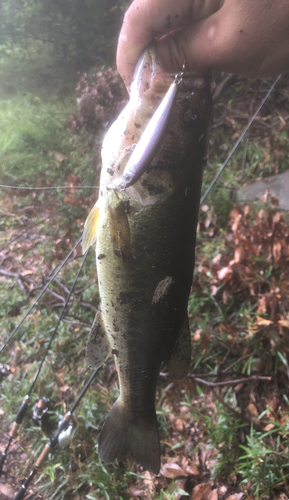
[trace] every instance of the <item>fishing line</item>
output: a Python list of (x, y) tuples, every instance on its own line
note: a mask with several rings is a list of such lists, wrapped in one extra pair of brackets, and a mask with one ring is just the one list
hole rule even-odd
[(38, 190), (43, 190), (62, 189), (81, 189), (79, 188), (88, 189), (99, 189), (99, 186), (89, 186), (85, 185), (69, 186), (54, 186), (38, 187), (34, 187), (16, 186), (4, 185), (0, 184), (0, 188), (16, 189), (27, 190), (33, 190), (31, 191)]
[(209, 186), (201, 198), (200, 205), (202, 204), (212, 188), (224, 169), (234, 153), (247, 132), (251, 126), (253, 122), (263, 106), (275, 87), (282, 75), (280, 74), (275, 80), (260, 104), (256, 111), (253, 115), (249, 121), (247, 125), (226, 158), (220, 169), (217, 173)]
[(50, 338), (32, 382), (27, 394), (24, 398), (18, 411), (16, 417), (9, 435), (9, 439), (5, 449), (0, 458), (0, 476), (1, 476), (9, 448), (12, 441), (17, 435), (20, 426), (26, 413), (31, 394), (35, 386), (37, 380), (41, 371), (44, 361), (48, 353), (51, 346), (53, 340), (57, 332), (60, 323), (63, 317), (79, 276), (83, 268), (88, 252), (87, 250), (83, 258), (82, 262), (78, 270), (61, 312), (56, 325)]
[(10, 341), (16, 332), (22, 324), (30, 312), (44, 293), (48, 287), (62, 268), (66, 263), (77, 247), (83, 238), (81, 237), (74, 246), (62, 262), (56, 269), (52, 276), (43, 288), (36, 298), (32, 304), (28, 309), (17, 325), (15, 327), (4, 343), (0, 349), (0, 355), (4, 349)]
[(29, 475), (15, 495), (13, 500), (21, 500), (25, 497), (28, 487), (37, 473), (40, 467), (47, 458), (49, 454), (56, 446), (56, 445), (61, 443), (61, 434), (65, 432), (68, 428), (71, 421), (72, 415), (75, 410), (91, 384), (98, 370), (98, 367), (92, 374), (76, 400), (69, 411), (65, 414), (61, 421), (57, 431), (47, 444), (45, 446), (38, 458), (32, 470)]

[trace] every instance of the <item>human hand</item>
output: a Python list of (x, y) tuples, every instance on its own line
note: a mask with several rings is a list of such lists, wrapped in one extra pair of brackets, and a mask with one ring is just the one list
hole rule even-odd
[(141, 52), (152, 40), (157, 39), (157, 58), (165, 71), (177, 73), (186, 61), (186, 70), (202, 74), (209, 71), (222, 71), (248, 77), (263, 77), (274, 76), (289, 70), (289, 0), (134, 0), (126, 13), (119, 38), (117, 54), (117, 64), (119, 72), (128, 88), (132, 80), (134, 69)]

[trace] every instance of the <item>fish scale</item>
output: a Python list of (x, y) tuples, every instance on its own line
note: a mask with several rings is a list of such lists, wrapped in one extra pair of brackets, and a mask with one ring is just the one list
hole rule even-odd
[(155, 157), (135, 184), (122, 191), (107, 189), (107, 185), (123, 173), (128, 160), (124, 151), (131, 141), (139, 139), (151, 116), (174, 79), (163, 72), (157, 63), (152, 50), (147, 50), (141, 57), (136, 71), (129, 103), (107, 133), (102, 147), (102, 165), (99, 200), (89, 216), (85, 227), (83, 240), (85, 249), (96, 240), (96, 256), (99, 290), (101, 305), (87, 343), (87, 361), (93, 368), (100, 366), (111, 352), (114, 356), (119, 379), (120, 394), (105, 422), (99, 438), (99, 455), (106, 462), (132, 457), (144, 468), (158, 474), (160, 466), (160, 449), (155, 404), (156, 385), (161, 365), (165, 361), (172, 376), (178, 378), (186, 377), (190, 364), (190, 335), (187, 314), (187, 303), (192, 281), (197, 220), (202, 179), (212, 107), (208, 79), (185, 75), (179, 86), (179, 95), (171, 114), (166, 133)]

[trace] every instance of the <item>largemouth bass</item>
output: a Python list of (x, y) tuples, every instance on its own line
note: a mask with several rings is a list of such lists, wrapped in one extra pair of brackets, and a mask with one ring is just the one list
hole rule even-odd
[(96, 257), (101, 309), (97, 314), (87, 343), (87, 361), (94, 368), (100, 366), (112, 352), (118, 373), (120, 394), (109, 414), (99, 437), (99, 455), (106, 463), (131, 457), (145, 469), (158, 473), (160, 468), (160, 449), (155, 404), (155, 395), (158, 376), (162, 362), (166, 363), (172, 376), (178, 378), (186, 377), (190, 363), (190, 334), (187, 315), (187, 305), (193, 274), (195, 241), (203, 168), (206, 158), (207, 138), (212, 108), (208, 78), (185, 76), (179, 85), (178, 96), (170, 117), (164, 137), (155, 157), (135, 184), (121, 191), (106, 188), (123, 173), (131, 152), (131, 146), (137, 143), (150, 120), (174, 79), (173, 75), (165, 74), (158, 65), (151, 48), (143, 54), (136, 69), (129, 102), (108, 132), (103, 143), (99, 199), (86, 220), (83, 238), (84, 251), (96, 240)]

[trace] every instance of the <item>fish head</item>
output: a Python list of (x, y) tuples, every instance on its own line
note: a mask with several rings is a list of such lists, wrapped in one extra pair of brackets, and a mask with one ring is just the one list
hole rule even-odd
[(187, 157), (194, 149), (191, 143), (195, 143), (197, 150), (205, 149), (202, 144), (207, 141), (207, 123), (210, 119), (211, 113), (211, 105), (208, 78), (198, 77), (190, 73), (184, 75), (179, 85), (179, 90), (177, 102), (173, 110), (161, 147), (152, 162), (146, 168), (145, 172), (134, 184), (130, 186), (130, 178), (126, 178), (123, 174), (133, 150), (133, 146), (137, 144), (152, 116), (175, 78), (174, 74), (165, 73), (157, 61), (155, 49), (152, 45), (142, 55), (136, 67), (132, 84), (129, 103), (109, 130), (104, 140), (102, 151), (103, 165), (101, 176), (101, 184), (104, 190), (118, 193), (134, 202), (144, 206), (163, 200), (172, 194), (176, 187), (183, 182), (183, 165), (188, 164)]

